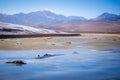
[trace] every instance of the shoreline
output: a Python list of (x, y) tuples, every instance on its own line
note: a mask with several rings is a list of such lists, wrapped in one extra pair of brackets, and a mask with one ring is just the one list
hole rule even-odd
[(4, 34), (0, 35), (0, 39), (4, 39), (15, 38), (29, 38), (42, 37), (57, 37), (60, 36), (58, 37), (68, 36), (66, 37), (73, 36), (80, 36), (80, 34), (74, 33), (75, 34), (69, 33), (65, 33), (67, 34)]
[(76, 37), (81, 36), (88, 36), (92, 37), (90, 36), (95, 37), (99, 36), (106, 37), (120, 37), (120, 34), (110, 33), (70, 33), (66, 34), (30, 34), (32, 35), (26, 34), (0, 34), (0, 39), (10, 39), (23, 38), (33, 38), (46, 37), (72, 37), (70, 36), (74, 37), (72, 36), (78, 36)]

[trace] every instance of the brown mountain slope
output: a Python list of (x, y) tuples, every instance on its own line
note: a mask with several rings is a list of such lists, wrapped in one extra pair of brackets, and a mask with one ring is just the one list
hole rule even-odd
[(83, 22), (85, 23), (73, 24), (60, 24), (46, 25), (31, 25), (32, 27), (36, 27), (41, 28), (42, 27), (43, 28), (52, 29), (60, 31), (74, 32), (78, 32), (87, 33), (85, 32), (90, 33), (120, 33), (120, 22)]

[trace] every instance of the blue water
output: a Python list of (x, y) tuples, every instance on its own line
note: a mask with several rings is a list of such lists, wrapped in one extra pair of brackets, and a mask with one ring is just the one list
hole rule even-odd
[[(102, 50), (86, 49), (76, 49), (58, 50), (26, 50), (20, 51), (0, 50), (0, 80), (120, 80), (120, 48), (118, 47), (114, 47), (114, 48), (106, 50)], [(38, 54), (42, 56), (43, 55), (46, 53), (52, 54), (54, 55), (58, 54), (62, 54), (62, 55), (51, 57), (43, 59), (35, 59), (35, 58)], [(6, 64), (5, 62), (9, 61), (13, 61), (15, 60), (22, 60), (27, 63), (27, 64), (19, 66), (14, 64)]]

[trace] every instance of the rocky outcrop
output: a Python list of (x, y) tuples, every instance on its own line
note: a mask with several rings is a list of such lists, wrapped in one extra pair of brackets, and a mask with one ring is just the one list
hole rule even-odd
[(27, 64), (23, 61), (9, 61), (5, 63), (10, 64), (15, 64), (20, 66), (24, 64)]

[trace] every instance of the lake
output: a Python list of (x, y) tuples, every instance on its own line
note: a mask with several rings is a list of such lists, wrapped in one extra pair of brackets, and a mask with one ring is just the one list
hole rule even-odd
[[(112, 47), (112, 48), (104, 50), (90, 49), (86, 49), (82, 48), (78, 49), (61, 49), (43, 50), (0, 50), (0, 80), (120, 80), (120, 47)], [(22, 65), (8, 64), (4, 63), (8, 61), (13, 61), (16, 60), (22, 60), (28, 64)], [(47, 54), (46, 53), (54, 55), (58, 55), (56, 56), (40, 59), (35, 59), (35, 56), (36, 58), (38, 54), (41, 56), (45, 54)], [(91, 47), (93, 47), (92, 45)]]

